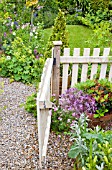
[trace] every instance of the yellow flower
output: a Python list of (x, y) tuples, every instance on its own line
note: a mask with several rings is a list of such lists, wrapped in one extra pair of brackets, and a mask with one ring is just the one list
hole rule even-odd
[(30, 7), (37, 4), (38, 2), (38, 0), (26, 0), (26, 6), (29, 7)]
[(31, 54), (32, 54), (32, 52), (29, 48), (28, 53)]
[(5, 19), (9, 17), (9, 13), (7, 11), (4, 15), (4, 17)]

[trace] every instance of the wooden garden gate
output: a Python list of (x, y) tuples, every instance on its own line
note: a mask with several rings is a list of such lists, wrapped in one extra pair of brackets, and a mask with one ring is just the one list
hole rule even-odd
[[(65, 47), (64, 52), (64, 56), (60, 56), (60, 47), (62, 43), (61, 41), (54, 41), (54, 47), (52, 50), (52, 58), (48, 58), (45, 63), (45, 65), (43, 69), (43, 72), (39, 86), (37, 97), (37, 111), (38, 131), (39, 151), (39, 158), (40, 168), (41, 166), (41, 162), (46, 160), (46, 158), (47, 146), (49, 137), (51, 120), (51, 115), (52, 103), (50, 100), (52, 94), (55, 94), (57, 99), (59, 98), (60, 68), (60, 62), (63, 66), (62, 77), (62, 89), (61, 93), (64, 93), (68, 86), (68, 75), (69, 67), (73, 67), (71, 69), (71, 87), (73, 87), (75, 83), (77, 83), (79, 79), (78, 78), (78, 72), (80, 66), (82, 69), (80, 77), (80, 81), (82, 82), (87, 80), (88, 78), (93, 79), (95, 75), (96, 75), (99, 68), (98, 64), (100, 63), (100, 66), (99, 79), (104, 79), (102, 78), (108, 77), (108, 80), (112, 82), (112, 58), (108, 56), (110, 52), (110, 48), (104, 48), (103, 55), (99, 56), (100, 52), (100, 48), (94, 48), (92, 57), (91, 55), (90, 57), (90, 48), (85, 48), (83, 54), (83, 56), (80, 56), (80, 48), (74, 48), (73, 56), (70, 56), (70, 49)], [(88, 67), (91, 67), (90, 75), (88, 75)], [(107, 65), (109, 65), (109, 70), (107, 73)]]

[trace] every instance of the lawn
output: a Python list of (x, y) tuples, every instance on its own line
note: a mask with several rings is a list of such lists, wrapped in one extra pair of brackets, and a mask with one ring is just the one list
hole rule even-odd
[[(73, 51), (74, 48), (81, 48), (81, 55), (83, 52), (83, 48), (91, 48), (92, 50), (93, 46), (92, 45), (90, 46), (91, 45), (86, 42), (92, 35), (92, 31), (91, 29), (84, 26), (78, 25), (67, 25), (68, 36), (69, 42), (69, 46), (71, 50), (70, 49), (71, 53), (72, 56)], [(44, 45), (46, 46), (48, 39), (52, 32), (52, 28), (47, 28), (49, 29), (45, 29), (44, 32)]]

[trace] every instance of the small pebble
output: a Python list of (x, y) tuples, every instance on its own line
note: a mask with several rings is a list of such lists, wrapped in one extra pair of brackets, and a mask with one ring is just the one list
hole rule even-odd
[[(14, 82), (10, 84), (9, 79), (10, 78), (4, 78), (0, 77), (0, 82), (4, 82), (4, 91), (0, 96), (0, 170), (39, 170), (39, 151), (38, 142), (37, 125), (37, 121), (33, 116), (33, 115), (25, 111), (24, 107), (20, 107), (21, 104), (25, 104), (27, 97), (28, 96), (29, 96), (36, 91), (35, 87), (26, 85), (20, 82)], [(68, 157), (68, 152), (71, 145), (71, 143), (69, 139), (69, 137), (63, 135), (56, 135), (55, 133), (51, 131), (49, 138), (48, 151), (47, 149), (46, 165), (44, 162), (43, 165), (42, 170), (73, 170), (73, 160), (69, 158)]]

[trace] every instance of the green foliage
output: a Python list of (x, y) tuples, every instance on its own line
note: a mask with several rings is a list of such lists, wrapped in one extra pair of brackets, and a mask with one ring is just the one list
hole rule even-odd
[(77, 7), (82, 9), (82, 15), (84, 16), (87, 11), (88, 13), (88, 9), (90, 1), (91, 0), (74, 0), (74, 2), (75, 2)]
[(52, 40), (53, 41), (57, 41), (61, 40), (62, 41), (62, 45), (61, 50), (64, 51), (62, 50), (66, 47), (68, 47), (67, 30), (66, 32), (66, 23), (65, 19), (64, 14), (60, 9), (57, 17), (58, 18), (56, 18), (52, 33), (48, 41), (45, 53), (45, 58), (51, 57), (51, 50), (53, 46)]
[(97, 110), (95, 114), (94, 115), (95, 118), (103, 116), (108, 112), (110, 112), (112, 108), (112, 86), (111, 82), (110, 82), (106, 79), (103, 79), (99, 80), (88, 80), (85, 82), (79, 83), (74, 86), (81, 90), (82, 90), (86, 93), (91, 94), (93, 98), (95, 98), (97, 106)]
[[(0, 21), (2, 24), (2, 30), (1, 34), (0, 47), (4, 52), (4, 53), (0, 59), (0, 75), (2, 76), (9, 77), (11, 78), (11, 82), (15, 80), (17, 81), (21, 81), (24, 83), (33, 83), (37, 84), (40, 79), (44, 63), (43, 52), (44, 54), (43, 39), (43, 25), (39, 23), (36, 24), (36, 26), (33, 26), (31, 31), (30, 23), (25, 23), (26, 21), (23, 16), (23, 14), (24, 13), (20, 13), (21, 17), (23, 20), (19, 20), (19, 14), (18, 8), (22, 12), (22, 9), (24, 12), (24, 10), (30, 13), (31, 16), (31, 11), (25, 7), (24, 4), (19, 3), (20, 7), (21, 8), (17, 7), (15, 3), (2, 3), (2, 6), (4, 13), (2, 13), (2, 18)], [(9, 7), (11, 7), (14, 6), (13, 12), (12, 14)], [(30, 22), (30, 20), (28, 21), (26, 22)], [(26, 8), (23, 10), (24, 7)], [(5, 7), (6, 4), (6, 9)]]
[(54, 25), (54, 21), (57, 16), (57, 11), (56, 13), (52, 11), (48, 10), (50, 11), (46, 10), (48, 11), (42, 11), (42, 10), (38, 12), (38, 16), (34, 19), (35, 22), (39, 22), (37, 21), (42, 22), (43, 22), (43, 27), (45, 28), (49, 28)]
[(56, 0), (59, 8), (66, 13), (73, 14), (75, 10), (76, 5), (75, 1), (71, 0)]
[(28, 24), (21, 25), (23, 26), (21, 28), (16, 30), (16, 32), (15, 32), (17, 37), (21, 37), (25, 45), (30, 47), (32, 48), (32, 52), (35, 48), (38, 50), (38, 53), (43, 55), (45, 48), (44, 50), (43, 40), (44, 42), (43, 29), (43, 24), (41, 23), (37, 23), (37, 25), (33, 27), (32, 32), (30, 32), (30, 25)]
[[(80, 25), (81, 23), (79, 19), (79, 17), (80, 15), (75, 12), (73, 15), (69, 14), (66, 15), (66, 21), (67, 25)], [(82, 18), (82, 17), (81, 16), (81, 18)]]
[(40, 7), (43, 7), (39, 10), (35, 10), (35, 12), (36, 16), (34, 20), (38, 22), (43, 22), (44, 28), (48, 28), (52, 26), (53, 24), (54, 26), (54, 21), (56, 17), (58, 12), (58, 8), (57, 3), (55, 0), (50, 1), (48, 0), (44, 1), (39, 1), (40, 6), (41, 5)]
[(70, 128), (70, 124), (71, 124), (73, 119), (72, 112), (67, 113), (69, 114), (65, 113), (65, 112), (60, 106), (56, 106), (57, 102), (56, 98), (55, 100), (55, 96), (56, 95), (52, 96), (51, 100), (54, 104), (52, 110), (52, 115), (51, 128), (54, 132), (58, 133), (63, 132), (68, 132)]
[(112, 152), (111, 147), (112, 149), (112, 135), (111, 131), (105, 131), (101, 130), (98, 126), (93, 130), (92, 131), (89, 127), (88, 129), (87, 116), (86, 118), (84, 114), (78, 119), (80, 120), (76, 121), (72, 127), (71, 136), (71, 140), (73, 141), (73, 145), (72, 145), (70, 150), (68, 154), (70, 158), (72, 158), (74, 159), (75, 169), (77, 169), (77, 170), (81, 168), (83, 170), (97, 170), (98, 167), (103, 167), (104, 170), (110, 170), (110, 168), (112, 165), (112, 159), (111, 161)]
[(1, 4), (0, 8), (1, 6), (1, 13), (0, 13), (2, 18), (5, 19), (6, 19), (6, 16), (13, 19), (11, 20), (14, 21), (19, 21), (20, 25), (24, 22), (25, 23), (30, 22), (30, 17), (31, 9), (26, 8), (25, 1), (26, 0), (22, 0), (18, 2), (19, 1), (15, 1), (11, 3), (11, 2), (7, 0), (3, 1), (5, 0), (2, 0)]
[(38, 94), (34, 93), (32, 95), (27, 97), (26, 103), (25, 106), (25, 110), (29, 112), (29, 113), (33, 113), (34, 117), (37, 117), (37, 113), (36, 102), (36, 95)]
[(104, 46), (106, 47), (110, 47), (112, 51), (112, 25), (111, 21), (110, 23), (107, 21), (103, 22), (103, 21), (101, 22), (100, 23), (95, 25), (95, 27), (93, 31), (93, 35), (89, 41), (88, 39), (88, 43), (91, 44), (93, 44), (95, 48), (96, 47), (100, 47), (102, 51)]
[(90, 11), (87, 13), (86, 13), (84, 17), (79, 16), (77, 17), (80, 22), (84, 25), (88, 26), (93, 29), (96, 28), (94, 27), (98, 25), (94, 25), (99, 23), (100, 23), (100, 22), (105, 20), (106, 22), (108, 20), (111, 15), (111, 13), (108, 9), (108, 8), (104, 9), (103, 10), (101, 9), (97, 10), (94, 14), (90, 8)]
[(103, 0), (91, 0), (90, 3), (91, 9), (96, 12), (98, 9), (105, 9), (109, 7), (110, 0), (105, 0), (107, 1)]
[(8, 46), (5, 42), (4, 45), (5, 51), (5, 55), (3, 55), (0, 59), (0, 74), (1, 76), (10, 77), (17, 81), (21, 81), (24, 83), (36, 83), (40, 81), (41, 74), (44, 63), (44, 59), (41, 57), (37, 59), (36, 58), (33, 53), (31, 47), (32, 46), (26, 46), (21, 38), (18, 37), (17, 36), (11, 44), (11, 46)]

